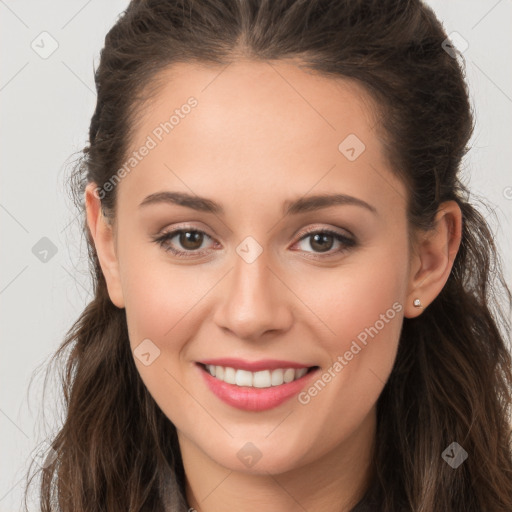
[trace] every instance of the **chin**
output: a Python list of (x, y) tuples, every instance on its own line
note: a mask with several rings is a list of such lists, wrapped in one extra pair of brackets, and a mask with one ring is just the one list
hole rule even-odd
[(281, 474), (300, 467), (305, 464), (304, 459), (303, 445), (299, 450), (292, 447), (286, 448), (280, 445), (280, 449), (267, 442), (266, 446), (257, 447), (256, 443), (247, 442), (243, 443), (235, 442), (233, 446), (228, 446), (219, 453), (208, 451), (206, 453), (213, 461), (229, 470), (254, 475)]

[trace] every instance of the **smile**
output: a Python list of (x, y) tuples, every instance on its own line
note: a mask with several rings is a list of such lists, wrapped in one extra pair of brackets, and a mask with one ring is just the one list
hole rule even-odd
[[(277, 407), (299, 393), (321, 369), (317, 366), (310, 367), (284, 368), (276, 367), (278, 363), (273, 361), (274, 368), (263, 369), (262, 363), (252, 365), (258, 367), (256, 371), (228, 366), (200, 363), (196, 364), (209, 391), (227, 405), (241, 410), (248, 411), (260, 412)], [(243, 364), (247, 367), (251, 365)]]

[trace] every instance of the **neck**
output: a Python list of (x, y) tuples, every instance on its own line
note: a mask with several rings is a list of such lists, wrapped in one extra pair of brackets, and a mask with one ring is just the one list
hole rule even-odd
[(332, 450), (310, 463), (279, 474), (256, 474), (231, 470), (216, 463), (187, 438), (178, 432), (186, 478), (186, 493), (189, 506), (199, 512), (238, 512), (242, 510), (249, 512), (258, 512), (262, 510), (300, 512), (349, 512), (361, 499), (369, 485), (373, 475), (372, 455), (376, 429), (376, 416), (374, 408), (355, 432)]

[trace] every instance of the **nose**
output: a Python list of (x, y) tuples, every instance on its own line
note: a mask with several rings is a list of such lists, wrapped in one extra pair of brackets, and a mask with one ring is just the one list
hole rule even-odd
[(255, 261), (248, 263), (243, 258), (236, 256), (234, 267), (225, 278), (221, 292), (220, 303), (215, 313), (214, 318), (216, 325), (240, 339), (256, 341), (262, 338), (267, 333), (282, 334), (291, 328), (293, 320), (292, 306), (290, 302), (293, 295), (284, 283), (283, 276), (278, 276), (279, 272), (270, 267), (264, 251)]

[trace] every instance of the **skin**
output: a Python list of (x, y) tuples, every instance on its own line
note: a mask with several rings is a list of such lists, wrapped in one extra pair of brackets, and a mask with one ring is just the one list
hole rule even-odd
[[(88, 223), (113, 304), (126, 310), (131, 350), (148, 337), (161, 353), (148, 367), (134, 359), (141, 378), (165, 415), (176, 425), (187, 478), (188, 505), (203, 512), (256, 511), (348, 511), (362, 496), (372, 473), (371, 457), (376, 425), (376, 402), (393, 367), (403, 318), (413, 318), (424, 311), (412, 305), (416, 297), (427, 308), (445, 285), (461, 240), (461, 211), (453, 200), (440, 205), (435, 231), (419, 233), (410, 251), (405, 210), (406, 186), (392, 174), (376, 129), (373, 100), (356, 82), (313, 75), (291, 62), (254, 62), (240, 60), (224, 69), (182, 62), (165, 71), (165, 85), (139, 119), (131, 145), (138, 149), (155, 128), (192, 95), (199, 103), (117, 186), (116, 222), (112, 227), (102, 215), (92, 182), (85, 192)], [(199, 377), (195, 361), (216, 357), (237, 357), (253, 361), (264, 358), (297, 361), (327, 371), (366, 327), (372, 326), (396, 302), (401, 308), (307, 405), (293, 398), (276, 408), (261, 412), (241, 411), (218, 400)], [(357, 205), (338, 205), (297, 215), (283, 216), (283, 201), (333, 191), (358, 197), (376, 208), (377, 215)], [(150, 238), (179, 227), (185, 223), (209, 235), (187, 249), (207, 250), (203, 256), (186, 259), (172, 255)], [(147, 195), (164, 190), (187, 192), (213, 200), (225, 207), (224, 216), (170, 204), (139, 205)], [(356, 239), (357, 245), (336, 253), (343, 245), (331, 237), (324, 253), (304, 231), (308, 227), (331, 229)], [(356, 134), (367, 148), (352, 162), (337, 149), (348, 134)], [(264, 251), (249, 265), (235, 250), (248, 235), (254, 238)], [(262, 456), (256, 464), (248, 468), (236, 455), (250, 441)], [(187, 250), (176, 235), (171, 243), (177, 250)]]

